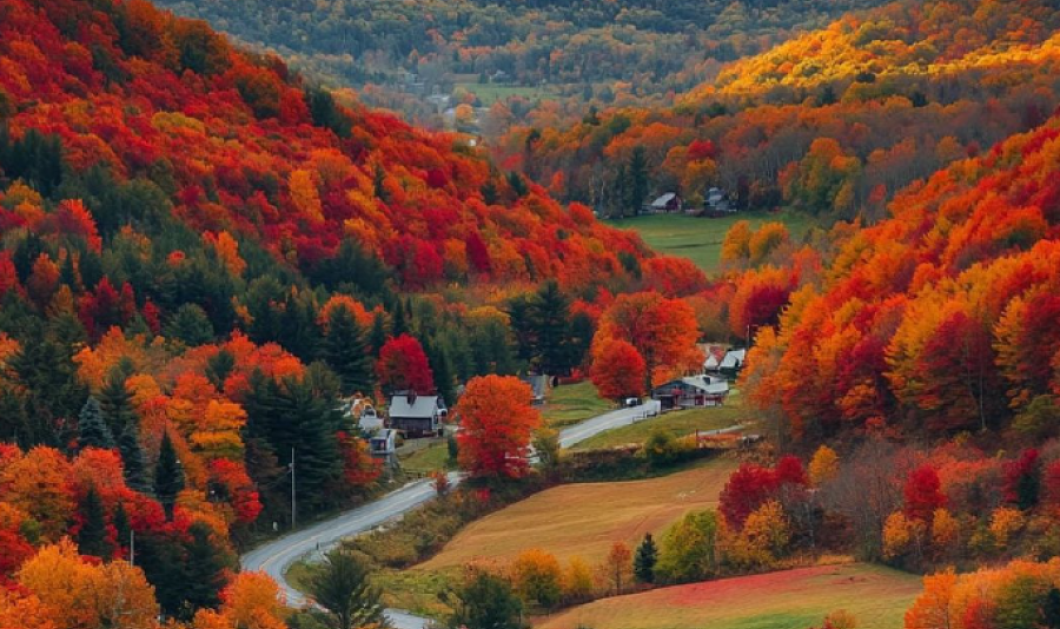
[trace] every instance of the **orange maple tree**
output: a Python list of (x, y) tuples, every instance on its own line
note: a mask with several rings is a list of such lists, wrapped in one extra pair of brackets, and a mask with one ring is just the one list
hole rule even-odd
[(532, 391), (527, 384), (512, 376), (488, 375), (472, 379), (468, 384), (455, 409), (460, 421), (461, 430), (457, 434), (460, 467), (474, 476), (516, 478), (523, 475), (528, 467), (529, 447), (533, 431), (541, 425), (540, 413), (532, 406)]

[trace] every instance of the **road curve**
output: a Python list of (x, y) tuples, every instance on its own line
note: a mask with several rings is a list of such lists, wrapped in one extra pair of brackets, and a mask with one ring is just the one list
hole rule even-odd
[[(277, 582), (286, 595), (288, 606), (303, 607), (307, 602), (304, 596), (286, 581), (285, 574), (292, 564), (309, 554), (326, 552), (338, 544), (341, 540), (370, 530), (388, 521), (398, 517), (427, 502), (436, 496), (431, 479), (422, 479), (408, 484), (372, 502), (353, 509), (333, 518), (276, 539), (241, 556), (242, 570), (264, 572)], [(561, 447), (568, 448), (600, 433), (641, 420), (658, 413), (658, 401), (650, 401), (642, 406), (618, 409), (592, 418), (563, 430), (559, 433)], [(430, 620), (400, 610), (389, 609), (385, 612), (393, 629), (426, 629)], [(453, 487), (461, 481), (461, 474), (452, 471), (448, 476)], [(703, 434), (720, 434), (741, 430), (740, 425)]]
[[(435, 497), (436, 493), (431, 480), (424, 479), (407, 484), (375, 501), (353, 509), (333, 518), (276, 539), (241, 556), (242, 570), (265, 572), (277, 582), (283, 590), (290, 606), (299, 607), (305, 604), (305, 598), (285, 580), (284, 574), (291, 565), (304, 556), (316, 552), (324, 552), (337, 545), (341, 539), (368, 531), (391, 519), (398, 517)], [(460, 481), (460, 475), (454, 472), (449, 475), (450, 483), (454, 485)]]

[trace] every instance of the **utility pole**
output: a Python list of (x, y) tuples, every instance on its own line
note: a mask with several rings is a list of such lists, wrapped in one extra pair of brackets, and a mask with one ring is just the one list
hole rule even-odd
[(130, 534), (129, 557), (129, 562), (131, 566), (135, 566), (135, 531), (130, 529)]
[(292, 447), (291, 454), (290, 468), (291, 478), (291, 525), (292, 531), (296, 526), (296, 483), (295, 460), (295, 449)]

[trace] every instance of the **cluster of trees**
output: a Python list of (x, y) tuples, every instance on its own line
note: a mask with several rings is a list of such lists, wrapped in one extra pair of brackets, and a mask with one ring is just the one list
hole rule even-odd
[(1060, 626), (1060, 563), (1055, 558), (1049, 561), (1015, 561), (1000, 567), (983, 569), (960, 575), (951, 570), (924, 578), (924, 591), (905, 614), (905, 629), (918, 629), (945, 626), (961, 629), (1001, 626), (1023, 629)]
[[(38, 626), (148, 626), (119, 609), (102, 610), (126, 586), (144, 618), (162, 614), (200, 628), (280, 626), (275, 588), (233, 574), (235, 552), (256, 530), (290, 522), (290, 464), (298, 466), (299, 509), (312, 513), (364, 498), (381, 474), (353, 422), (338, 411), (341, 400), (357, 393), (377, 399), (408, 388), (454, 400), (458, 382), (534, 369), (566, 374), (582, 365), (605, 303), (656, 278), (681, 279), (664, 257), (656, 260), (636, 236), (598, 225), (585, 207), (562, 208), (537, 186), (494, 169), (484, 156), (449, 136), (419, 132), (388, 115), (338, 106), (329, 94), (305, 85), (276, 59), (242, 54), (201, 23), (177, 19), (142, 2), (16, 1), (5, 4), (0, 25), (0, 439), (0, 578), (4, 583), (0, 615), (42, 612)], [(523, 454), (536, 418), (522, 384), (484, 378), (482, 398), (482, 438), (461, 448), (469, 468), (502, 476), (520, 472), (504, 453)], [(58, 567), (56, 584), (74, 572), (97, 597), (90, 606), (72, 605), (21, 572), (40, 555)], [(99, 611), (99, 623), (63, 617), (81, 607)], [(494, 397), (523, 405), (516, 431), (511, 408), (490, 406)]]
[(399, 99), (406, 72), (414, 72), (430, 83), (449, 85), (452, 74), (485, 83), (501, 72), (500, 82), (526, 86), (548, 83), (568, 86), (571, 99), (582, 105), (595, 97), (609, 103), (623, 89), (643, 97), (665, 97), (674, 91), (683, 91), (714, 75), (725, 62), (766, 49), (800, 31), (820, 27), (846, 12), (879, 4), (873, 0), (774, 2), (663, 2), (656, 0), (500, 3), (475, 0), (453, 4), (435, 0), (413, 7), (403, 3), (348, 0), (331, 4), (327, 12), (309, 11), (295, 1), (269, 3), (247, 0), (221, 5), (193, 0), (165, 0), (162, 4), (186, 16), (203, 18), (240, 39), (276, 50), (299, 66), (362, 89), (372, 103), (385, 107), (397, 104), (417, 116), (430, 110), (421, 99)]
[[(786, 308), (769, 313), (776, 326), (759, 327), (743, 382), (751, 401), (777, 423), (779, 434), (810, 441), (882, 423), (907, 432), (942, 438), (964, 431), (1010, 432), (1020, 438), (1039, 441), (1054, 436), (1060, 338), (1056, 331), (1057, 247), (1053, 236), (1057, 219), (1054, 152), (1059, 131), (1055, 120), (1032, 132), (1015, 136), (981, 158), (965, 161), (902, 193), (891, 206), (894, 217), (872, 228), (837, 227), (827, 248), (803, 254), (817, 263), (804, 265), (790, 284)], [(737, 280), (739, 290), (773, 272), (762, 267)]]
[[(145, 569), (124, 560), (118, 560), (104, 564), (90, 561), (79, 555), (76, 545), (65, 539), (42, 547), (38, 553), (23, 564), (13, 581), (0, 590), (0, 625), (7, 627), (33, 627), (41, 629), (72, 629), (76, 627), (113, 627), (117, 629), (160, 628), (158, 604), (155, 599), (155, 590), (145, 578)], [(264, 574), (244, 573), (233, 577), (220, 593), (215, 592), (217, 610), (201, 610), (186, 622), (168, 622), (163, 626), (187, 629), (284, 629), (285, 608), (282, 595), (277, 586)], [(199, 587), (206, 588), (216, 584), (203, 582)]]
[(602, 213), (622, 214), (628, 203), (619, 173), (628, 168), (637, 150), (644, 154), (651, 192), (679, 191), (693, 205), (700, 203), (711, 186), (722, 187), (742, 209), (771, 209), (784, 204), (830, 221), (861, 216), (873, 222), (885, 216), (885, 202), (903, 187), (953, 162), (974, 155), (1010, 135), (1038, 126), (1060, 102), (1052, 81), (1060, 57), (1049, 37), (1060, 24), (1049, 2), (916, 2), (906, 0), (868, 11), (864, 17), (846, 16), (824, 30), (805, 35), (763, 54), (737, 63), (671, 107), (613, 106), (569, 125), (557, 124), (553, 111), (530, 116), (494, 145), (506, 165), (522, 169), (564, 199), (584, 202)]

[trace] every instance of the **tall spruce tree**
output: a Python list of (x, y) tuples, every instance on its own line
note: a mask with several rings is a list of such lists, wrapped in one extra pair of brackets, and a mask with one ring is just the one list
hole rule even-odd
[(439, 396), (443, 398), (448, 406), (455, 404), (456, 390), (452, 365), (444, 348), (436, 341), (426, 338), (421, 343), (428, 360), (429, 365), (433, 374), (436, 390)]
[(541, 372), (552, 375), (567, 374), (572, 366), (572, 352), (569, 344), (570, 332), (569, 326), (570, 314), (570, 301), (561, 291), (556, 280), (549, 280), (537, 291), (530, 303), (531, 309), (530, 313), (536, 342), (536, 354)]
[(220, 602), (220, 594), (225, 582), (225, 570), (231, 567), (226, 560), (225, 552), (212, 541), (210, 528), (198, 521), (189, 528), (189, 539), (185, 543), (185, 555), (184, 570), (186, 586), (183, 593), (188, 615), (201, 608), (216, 608)]
[(308, 373), (303, 379), (288, 378), (279, 384), (257, 372), (251, 380), (251, 387), (246, 398), (245, 407), (248, 414), (247, 430), (250, 437), (262, 437), (275, 453), (280, 466), (290, 466), (292, 451), (294, 451), (299, 504), (311, 509), (330, 502), (325, 488), (339, 480), (342, 466), (336, 433), (341, 424), (334, 393), (313, 386)]
[(116, 447), (113, 435), (103, 418), (99, 402), (93, 397), (89, 397), (82, 408), (79, 417), (78, 425), (79, 437), (79, 445), (82, 449), (92, 447), (108, 449)]
[(374, 372), (373, 365), (364, 333), (350, 310), (344, 306), (340, 306), (329, 313), (327, 333), (324, 338), (324, 358), (329, 367), (339, 376), (342, 384), (342, 394), (347, 395), (356, 393), (371, 394), (374, 388)]
[(133, 404), (132, 396), (126, 387), (127, 371), (120, 365), (111, 370), (100, 393), (99, 405), (108, 426), (112, 434), (121, 435), (130, 424), (135, 424), (138, 420)]
[(90, 487), (82, 502), (80, 511), (83, 518), (82, 525), (77, 534), (77, 541), (79, 552), (83, 555), (89, 555), (102, 558), (109, 558), (112, 550), (107, 539), (106, 520), (105, 510), (95, 487)]
[(406, 316), (405, 309), (400, 298), (397, 298), (392, 309), (391, 317), (392, 321), (391, 330), (392, 336), (396, 338), (409, 331), (408, 324), (406, 320)]
[(168, 432), (164, 433), (160, 448), (158, 462), (155, 469), (154, 485), (155, 495), (164, 508), (167, 521), (172, 521), (177, 495), (185, 488), (185, 481), (184, 472), (171, 439)]
[(638, 146), (634, 150), (630, 159), (628, 170), (628, 189), (627, 206), (632, 216), (636, 215), (647, 200), (649, 192), (649, 175), (646, 151), (643, 146)]
[(139, 431), (136, 420), (128, 424), (118, 440), (118, 446), (123, 462), (123, 472), (126, 484), (130, 488), (141, 493), (148, 493), (151, 488), (147, 478), (146, 467), (143, 450), (139, 440)]
[(638, 547), (634, 560), (634, 575), (638, 582), (647, 584), (651, 584), (655, 582), (655, 568), (658, 558), (658, 549), (651, 534), (646, 532), (644, 539)]
[(328, 553), (320, 570), (313, 575), (309, 583), (309, 592), (315, 603), (325, 610), (328, 626), (334, 629), (352, 629), (356, 627), (374, 626), (386, 626), (380, 592), (372, 586), (369, 580), (369, 572), (365, 561), (347, 551), (339, 549)]
[(371, 353), (374, 358), (378, 358), (382, 348), (388, 339), (386, 327), (385, 316), (382, 312), (376, 312), (373, 321), (371, 332), (369, 338)]
[[(120, 548), (126, 548), (130, 546), (132, 528), (128, 515), (123, 503), (119, 502), (114, 511), (112, 518), (112, 523), (114, 527), (117, 543)], [(123, 558), (128, 559), (128, 554), (123, 554)]]

